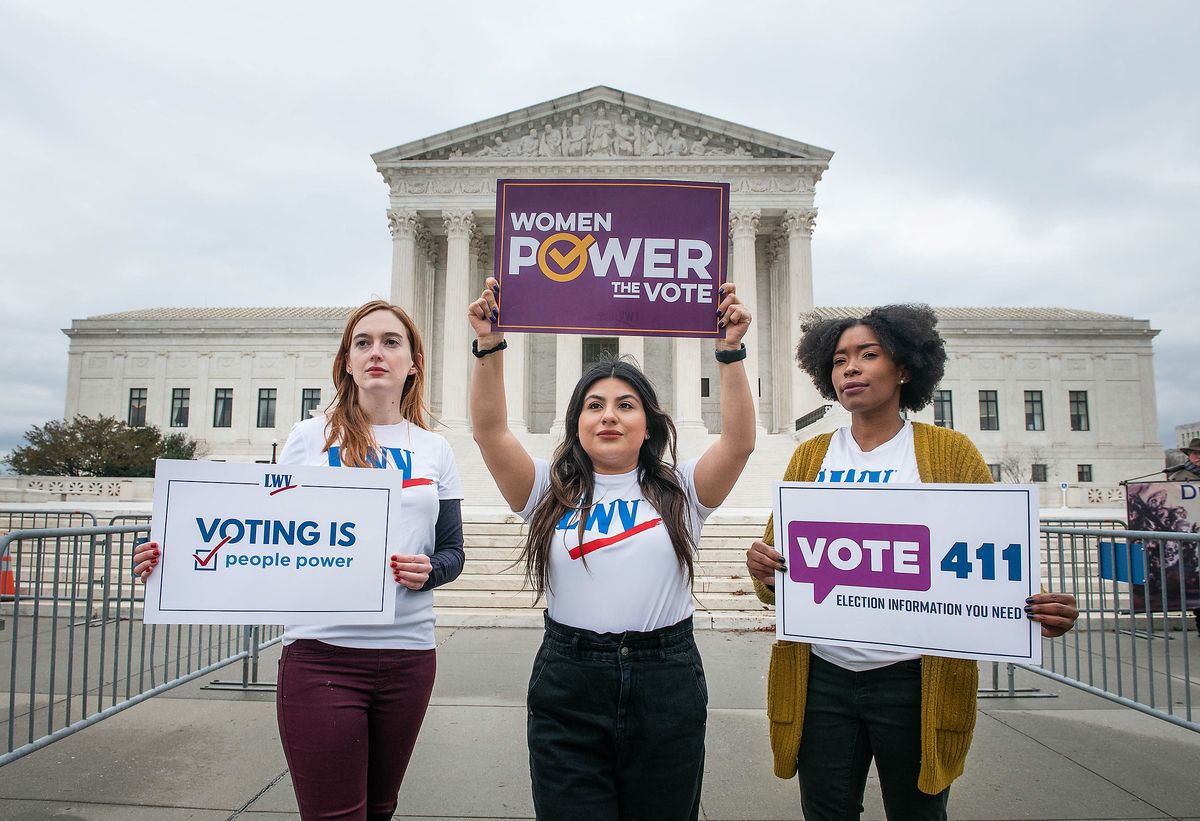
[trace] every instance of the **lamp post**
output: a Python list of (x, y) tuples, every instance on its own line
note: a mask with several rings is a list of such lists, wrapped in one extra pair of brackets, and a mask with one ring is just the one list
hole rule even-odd
[(273, 440), (272, 443), (271, 463), (276, 465), (276, 459), (278, 443), (277, 440)]

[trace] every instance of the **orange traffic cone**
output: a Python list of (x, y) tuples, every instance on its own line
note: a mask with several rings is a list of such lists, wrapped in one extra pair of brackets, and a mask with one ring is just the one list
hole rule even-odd
[(15, 578), (11, 566), (11, 558), (7, 549), (0, 557), (0, 596), (14, 596), (16, 591), (15, 586)]

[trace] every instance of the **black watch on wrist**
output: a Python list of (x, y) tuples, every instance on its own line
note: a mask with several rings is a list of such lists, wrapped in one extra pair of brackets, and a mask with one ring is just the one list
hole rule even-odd
[(745, 344), (741, 343), (740, 348), (733, 350), (714, 350), (715, 357), (718, 362), (724, 364), (731, 364), (746, 359), (747, 353)]
[(503, 339), (496, 345), (490, 348), (480, 350), (478, 347), (478, 339), (472, 340), (471, 351), (476, 358), (482, 358), (488, 355), (507, 348), (507, 340)]

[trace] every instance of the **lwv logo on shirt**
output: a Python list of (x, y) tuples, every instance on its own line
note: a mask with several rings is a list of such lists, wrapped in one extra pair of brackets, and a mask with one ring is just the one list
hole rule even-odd
[[(413, 451), (405, 449), (390, 447), (384, 447), (379, 451), (373, 451), (368, 454), (368, 460), (372, 468), (386, 468), (393, 467), (401, 471), (404, 479), (411, 479)], [(340, 450), (339, 446), (331, 446), (328, 451), (328, 464), (332, 467), (341, 467)]]
[[(619, 499), (605, 504), (595, 504), (588, 512), (584, 531), (604, 534), (601, 538), (593, 539), (568, 550), (570, 557), (576, 560), (593, 551), (616, 543), (661, 524), (661, 518), (654, 518), (636, 525), (637, 508), (641, 500), (627, 500)], [(556, 526), (556, 530), (567, 531), (578, 530), (581, 512), (578, 508), (566, 512), (560, 519)], [(608, 535), (618, 521), (623, 530), (612, 535)]]

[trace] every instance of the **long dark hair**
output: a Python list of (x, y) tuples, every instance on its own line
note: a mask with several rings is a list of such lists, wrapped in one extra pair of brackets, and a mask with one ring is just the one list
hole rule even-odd
[[(557, 524), (568, 511), (579, 511), (578, 539), (582, 543), (588, 517), (592, 509), (595, 484), (593, 463), (579, 440), (578, 426), (585, 398), (594, 383), (606, 378), (615, 378), (627, 383), (639, 397), (646, 416), (648, 436), (638, 453), (638, 482), (644, 496), (656, 509), (662, 518), (681, 569), (685, 570), (690, 584), (693, 577), (693, 553), (696, 547), (689, 521), (688, 500), (674, 469), (677, 459), (675, 426), (669, 415), (662, 409), (653, 386), (637, 365), (625, 358), (605, 358), (588, 370), (575, 386), (566, 411), (564, 440), (555, 451), (550, 467), (550, 487), (532, 511), (528, 535), (518, 562), (524, 562), (526, 583), (534, 588), (539, 599), (549, 587), (548, 573), (550, 549)], [(663, 459), (669, 452), (669, 462)]]

